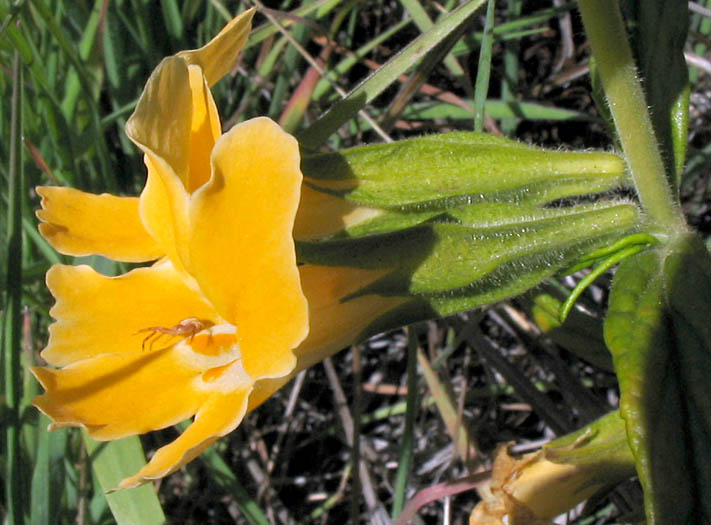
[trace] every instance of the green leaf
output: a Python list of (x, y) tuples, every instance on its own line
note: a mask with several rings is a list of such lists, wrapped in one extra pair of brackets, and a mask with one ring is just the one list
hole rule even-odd
[(702, 243), (697, 237), (688, 234), (681, 236), (669, 245), (642, 253), (625, 260), (620, 266), (614, 280), (604, 332), (606, 342), (612, 353), (621, 389), (621, 413), (626, 422), (628, 438), (636, 461), (636, 466), (645, 494), (645, 506), (649, 525), (711, 523), (711, 446), (711, 383), (707, 377), (711, 366), (711, 325), (708, 321), (708, 313), (711, 309), (711, 260)]
[(684, 164), (688, 139), (689, 89), (688, 80), (688, 71), (683, 53), (687, 35), (689, 17), (687, 3), (676, 0), (643, 0), (635, 3), (637, 10), (637, 54), (645, 88), (647, 102), (651, 110), (652, 124), (660, 144), (670, 182), (678, 190)]
[(454, 132), (389, 143), (358, 147), (336, 153), (305, 156), (302, 161), (302, 168), (309, 185), (321, 191), (338, 195), (356, 203), (380, 207), (427, 206), (434, 208), (451, 207), (453, 202), (465, 203), (480, 200), (543, 203), (568, 196), (603, 192), (626, 182), (625, 163), (620, 157), (609, 153), (548, 151), (511, 140), (482, 133)]
[[(84, 441), (90, 456), (93, 471), (103, 490), (108, 491), (116, 488), (121, 480), (136, 473), (145, 463), (145, 456), (139, 438), (135, 436), (109, 442), (96, 442), (84, 432)], [(136, 488), (116, 491), (105, 495), (114, 518), (119, 525), (145, 525), (165, 523), (165, 518), (158, 497), (151, 483)]]

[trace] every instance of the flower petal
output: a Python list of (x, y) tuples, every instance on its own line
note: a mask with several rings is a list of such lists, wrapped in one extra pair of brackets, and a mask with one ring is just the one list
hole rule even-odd
[(148, 171), (148, 179), (140, 199), (140, 214), (146, 228), (160, 243), (164, 250), (179, 268), (185, 265), (187, 253), (181, 249), (186, 246), (187, 218), (187, 204), (191, 193), (209, 179), (211, 169), (209, 160), (212, 149), (221, 132), (219, 117), (214, 101), (200, 67), (193, 65), (189, 66), (180, 58), (170, 57), (161, 62), (149, 79), (136, 109), (126, 125), (126, 132), (145, 154), (144, 158)]
[(297, 141), (268, 118), (258, 118), (237, 125), (219, 139), (212, 154), (213, 171), (212, 179), (193, 194), (190, 211), (190, 272), (200, 284), (201, 289), (223, 318), (237, 327), (245, 368), (252, 377), (278, 376), (289, 372), (296, 362), (290, 350), (304, 338), (308, 330), (307, 305), (301, 289), (292, 234), (294, 218), (298, 204), (301, 180), (299, 152)]
[(139, 200), (139, 211), (141, 219), (146, 228), (159, 243), (169, 258), (178, 270), (184, 273), (184, 261), (187, 256), (185, 237), (185, 233), (188, 229), (187, 204), (189, 197), (181, 182), (174, 174), (172, 170), (163, 159), (147, 154), (144, 158), (148, 171), (147, 181)]
[(209, 42), (204, 46), (196, 50), (182, 51), (177, 55), (190, 64), (194, 64), (201, 67), (209, 85), (213, 85), (232, 69), (240, 52), (246, 43), (251, 29), (251, 22), (255, 12), (254, 7), (240, 14), (229, 23)]
[(370, 294), (344, 299), (384, 276), (388, 270), (372, 270), (344, 267), (329, 267), (306, 264), (299, 267), (302, 286), (308, 301), (310, 327), (309, 334), (294, 351), (297, 356), (299, 369), (307, 368), (349, 345), (357, 343), (368, 326), (387, 312), (411, 300), (411, 298), (394, 296), (385, 296)]
[(145, 154), (161, 158), (182, 181), (187, 179), (189, 148), (192, 126), (192, 94), (187, 63), (180, 58), (168, 57), (159, 64), (149, 78), (133, 113), (126, 124), (126, 133)]
[(201, 69), (197, 66), (191, 64), (188, 68), (190, 86), (192, 97), (191, 133), (189, 147), (189, 165), (188, 176), (184, 186), (190, 194), (209, 180), (211, 168), (210, 163), (210, 156), (215, 143), (221, 134), (221, 126), (216, 106), (213, 98)]
[(147, 465), (142, 468), (136, 475), (125, 479), (120, 483), (119, 488), (131, 488), (150, 480), (161, 478), (175, 471), (196, 457), (218, 439), (235, 429), (242, 420), (246, 411), (248, 397), (251, 391), (251, 383), (226, 394), (213, 394), (199, 410), (193, 423), (174, 441), (158, 450)]
[[(47, 274), (47, 285), (57, 301), (49, 313), (57, 320), (50, 327), (50, 336), (48, 344), (41, 355), (47, 362), (56, 366), (64, 366), (77, 361), (103, 354), (141, 354), (143, 341), (148, 334), (140, 331), (150, 327), (171, 327), (188, 318), (194, 317), (209, 320), (218, 325), (221, 320), (214, 310), (200, 294), (190, 288), (170, 263), (164, 262), (149, 268), (140, 268), (118, 277), (105, 277), (87, 266), (74, 266), (54, 265)], [(171, 342), (167, 336), (162, 341)]]
[(308, 301), (310, 327), (308, 335), (299, 346), (294, 349), (294, 354), (298, 357), (296, 367), (285, 377), (257, 380), (249, 400), (249, 410), (253, 409), (265, 401), (298, 373), (351, 344), (358, 343), (371, 324), (386, 313), (404, 304), (410, 299), (402, 297), (388, 297), (376, 295), (365, 295), (342, 300), (383, 276), (385, 272), (378, 270), (371, 270), (343, 267), (327, 267), (306, 264), (299, 267), (303, 289)]
[(306, 183), (302, 184), (300, 202), (294, 225), (294, 237), (299, 240), (311, 240), (322, 239), (382, 214), (383, 210), (360, 205), (339, 197), (315, 190)]
[(130, 262), (139, 262), (156, 260), (165, 254), (143, 225), (138, 212), (138, 198), (130, 197), (119, 197), (107, 194), (96, 195), (65, 187), (37, 187), (36, 191), (42, 198), (42, 209), (37, 212), (37, 216), (43, 223), (38, 226), (41, 233), (55, 249), (64, 254), (78, 256), (97, 254), (116, 260)]
[(59, 370), (35, 366), (32, 371), (47, 392), (34, 399), (34, 405), (54, 420), (53, 427), (70, 426), (84, 426), (93, 438), (101, 440), (110, 440), (167, 427), (191, 417), (211, 393), (205, 390), (194, 388), (195, 380), (203, 372), (185, 364), (172, 347), (166, 349), (128, 354), (105, 354), (78, 362)]
[(179, 268), (183, 265), (176, 250), (185, 244), (179, 235), (187, 230), (187, 204), (189, 197), (187, 186), (190, 176), (190, 157), (193, 120), (193, 92), (190, 81), (190, 74), (186, 63), (182, 59), (170, 57), (163, 60), (151, 75), (138, 102), (136, 109), (126, 124), (126, 133), (144, 153), (144, 160), (148, 170), (148, 178), (140, 199), (139, 212), (145, 227)]

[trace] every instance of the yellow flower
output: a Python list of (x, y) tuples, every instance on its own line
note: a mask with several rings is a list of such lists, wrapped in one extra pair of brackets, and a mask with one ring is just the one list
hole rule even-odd
[(339, 299), (382, 275), (368, 270), (297, 267), (292, 232), (302, 181), (298, 143), (269, 119), (259, 118), (239, 124), (224, 134), (209, 87), (230, 70), (247, 37), (254, 10), (239, 15), (203, 48), (167, 57), (152, 73), (126, 131), (143, 152), (149, 176), (140, 198), (94, 195), (69, 188), (45, 187), (37, 189), (42, 198), (40, 233), (59, 251), (69, 255), (99, 254), (120, 261), (154, 263), (117, 277), (105, 277), (87, 266), (54, 266), (47, 274), (47, 285), (56, 299), (49, 341), (41, 356), (52, 366), (32, 368), (46, 391), (34, 404), (54, 420), (53, 427), (81, 426), (95, 439), (108, 440), (163, 428), (195, 416), (194, 422), (179, 438), (158, 450), (144, 469), (119, 484), (125, 489), (172, 473), (237, 426), (247, 410), (262, 402), (297, 372), (352, 342), (374, 318), (402, 301), (364, 296), (342, 304)]

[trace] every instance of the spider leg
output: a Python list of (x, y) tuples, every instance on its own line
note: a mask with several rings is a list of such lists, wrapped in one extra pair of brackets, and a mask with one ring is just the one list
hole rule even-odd
[(142, 351), (146, 351), (146, 347), (147, 343), (148, 345), (149, 352), (152, 348), (153, 343), (152, 339), (156, 336), (157, 332), (154, 330), (150, 330), (150, 333), (143, 339), (142, 344)]
[(148, 343), (148, 350), (151, 351), (153, 350), (153, 345), (161, 338), (165, 335), (171, 335), (171, 333), (167, 331), (159, 329), (153, 329), (152, 333), (144, 339), (142, 349), (145, 350), (146, 343)]
[[(142, 344), (142, 351), (145, 351), (145, 347), (148, 340), (152, 338), (155, 334), (156, 333), (152, 331), (143, 339)], [(145, 329), (135, 333), (138, 333), (146, 331), (146, 329)]]

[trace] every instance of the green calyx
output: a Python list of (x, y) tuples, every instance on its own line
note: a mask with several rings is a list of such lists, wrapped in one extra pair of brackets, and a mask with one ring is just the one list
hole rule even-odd
[(545, 204), (568, 196), (601, 193), (626, 183), (625, 162), (618, 156), (610, 153), (549, 151), (503, 138), (482, 133), (466, 132), (454, 132), (422, 137), (394, 143), (359, 147), (334, 153), (305, 156), (302, 161), (305, 183), (320, 191), (336, 195), (359, 204), (403, 211), (445, 209), (472, 203), (488, 201), (533, 204)]
[(581, 205), (565, 208), (540, 208), (530, 205), (484, 202), (448, 211), (415, 226), (396, 231), (353, 238), (297, 243), (297, 256), (301, 262), (330, 266), (346, 266), (383, 271), (384, 277), (357, 293), (414, 297), (424, 300), (435, 313), (442, 315), (498, 301), (523, 292), (539, 283), (543, 279), (573, 264), (581, 257), (635, 230), (639, 222), (638, 208), (633, 204), (618, 202)]

